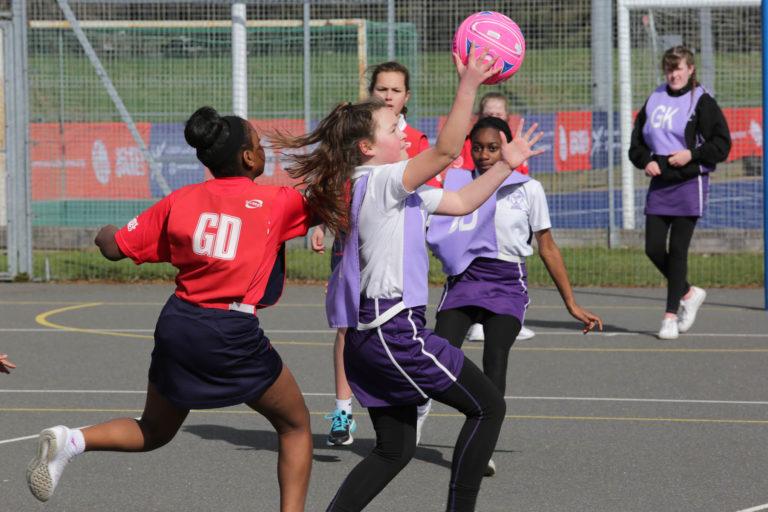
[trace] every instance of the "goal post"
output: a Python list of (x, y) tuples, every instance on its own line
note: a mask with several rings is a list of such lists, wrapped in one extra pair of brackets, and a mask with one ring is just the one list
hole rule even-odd
[(760, 0), (618, 0), (617, 8), (619, 64), (620, 115), (622, 194), (622, 213), (624, 229), (635, 229), (636, 225), (635, 196), (634, 177), (636, 173), (628, 157), (631, 136), (633, 104), (632, 87), (632, 60), (631, 51), (630, 12), (645, 9), (693, 9), (718, 8), (760, 7)]

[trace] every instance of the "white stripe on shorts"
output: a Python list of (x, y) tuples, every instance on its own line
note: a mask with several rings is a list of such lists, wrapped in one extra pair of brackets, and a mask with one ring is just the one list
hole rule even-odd
[(437, 367), (441, 369), (454, 383), (457, 379), (433, 354), (425, 350), (425, 343), (422, 337), (418, 337), (418, 331), (416, 326), (412, 319), (412, 309), (409, 308), (408, 319), (412, 326), (414, 335), (412, 339), (419, 341), (421, 345), (422, 349), (422, 353), (433, 360)]
[[(404, 377), (421, 395), (425, 399), (429, 398), (427, 394), (417, 385), (397, 362), (388, 347), (385, 340), (380, 325), (377, 329), (377, 332), (382, 345), (386, 352), (390, 360), (393, 364)], [(378, 299), (374, 299), (375, 305), (376, 316), (379, 317), (379, 306)]]

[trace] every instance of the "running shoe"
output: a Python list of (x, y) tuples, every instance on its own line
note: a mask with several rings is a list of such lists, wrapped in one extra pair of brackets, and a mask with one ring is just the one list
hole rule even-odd
[(37, 454), (28, 465), (26, 475), (28, 486), (33, 495), (40, 501), (48, 501), (52, 495), (59, 481), (65, 467), (74, 456), (72, 451), (67, 450), (68, 428), (64, 426), (56, 426), (40, 432), (37, 449)]
[(678, 323), (678, 318), (664, 317), (662, 321), (661, 327), (658, 336), (659, 339), (668, 340), (673, 340), (679, 338)]
[(331, 414), (325, 416), (325, 419), (331, 421), (331, 429), (327, 439), (327, 446), (347, 446), (352, 444), (354, 440), (352, 434), (356, 429), (356, 422), (352, 415), (343, 410), (337, 409)]
[(678, 317), (677, 327), (679, 332), (685, 333), (691, 328), (696, 318), (698, 310), (705, 300), (707, 295), (705, 290), (695, 286), (691, 286), (692, 295), (689, 299), (680, 301), (680, 311)]
[(416, 436), (416, 445), (419, 445), (424, 423), (431, 409), (432, 405), (432, 401), (430, 398), (424, 405), (418, 406), (417, 411)]
[(484, 333), (482, 324), (473, 324), (468, 332), (466, 337), (467, 341), (484, 341)]
[(493, 460), (491, 459), (490, 458), (486, 469), (484, 473), (485, 478), (486, 477), (492, 477), (496, 475), (496, 466)]
[(524, 326), (522, 326), (516, 340), (524, 341), (532, 338), (535, 336), (535, 332), (528, 328)]

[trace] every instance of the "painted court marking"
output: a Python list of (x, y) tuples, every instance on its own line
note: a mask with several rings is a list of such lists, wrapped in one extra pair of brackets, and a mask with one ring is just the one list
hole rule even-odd
[[(635, 348), (613, 347), (541, 347), (519, 346), (512, 349), (519, 352), (603, 352), (692, 353), (768, 353), (768, 348)], [(137, 333), (152, 331), (99, 329), (68, 326), (51, 321), (50, 317), (64, 312), (115, 304), (117, 303), (92, 302), (90, 303), (81, 303), (51, 310), (38, 314), (35, 318), (36, 323), (53, 331), (60, 331), (93, 334), (151, 340), (153, 336)], [(728, 334), (704, 333), (702, 334), (685, 334), (681, 336), (701, 337), (705, 336), (714, 337), (721, 337), (768, 338), (768, 333), (742, 334)], [(332, 346), (332, 342), (317, 342), (294, 340), (271, 340), (274, 345), (293, 345), (323, 347)], [(620, 333), (592, 333), (588, 336), (637, 336), (649, 333), (629, 332)], [(539, 332), (540, 335), (565, 336), (583, 336), (579, 331), (561, 332)], [(299, 330), (293, 331), (283, 330), (282, 333), (314, 333), (314, 330)], [(479, 350), (483, 346), (469, 344), (464, 347), (469, 350)], [(321, 333), (332, 333), (332, 330), (322, 330)]]
[[(679, 418), (657, 417), (626, 417), (592, 416), (533, 415), (506, 415), (505, 420), (563, 421), (598, 422), (625, 422), (691, 424), (755, 425), (763, 427), (768, 425), (768, 420), (748, 419)], [(143, 409), (121, 408), (0, 408), (0, 412), (9, 413), (90, 413), (140, 414)], [(225, 410), (192, 410), (189, 414), (214, 415), (254, 415), (259, 414), (249, 409)], [(440, 418), (461, 418), (465, 416), (458, 413), (431, 413), (429, 417)], [(0, 445), (36, 438), (37, 434), (1, 440)], [(327, 412), (310, 411), (311, 416), (325, 416)]]
[[(638, 398), (602, 397), (541, 396), (516, 396), (512, 395), (503, 397), (511, 401), (573, 401), (596, 402), (639, 403), (687, 404), (726, 405), (747, 405), (768, 406), (768, 401), (724, 400), (678, 399)], [(0, 394), (117, 394), (144, 395), (146, 390), (109, 390), (87, 389), (0, 389)], [(336, 393), (304, 392), (301, 394), (306, 397), (333, 397)]]
[(736, 512), (756, 512), (766, 510), (768, 510), (768, 503), (762, 505), (760, 505), (746, 509), (740, 510)]

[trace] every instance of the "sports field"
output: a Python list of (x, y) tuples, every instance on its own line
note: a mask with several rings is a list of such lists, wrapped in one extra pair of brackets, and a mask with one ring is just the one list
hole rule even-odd
[[(513, 347), (508, 376), (507, 416), (494, 458), (499, 469), (497, 476), (484, 481), (477, 510), (484, 512), (611, 512), (620, 511), (739, 512), (767, 510), (768, 433), (768, 337), (761, 290), (712, 290), (693, 329), (672, 343), (653, 337), (663, 310), (663, 289), (578, 289), (579, 303), (601, 315), (606, 323), (605, 333), (582, 336), (561, 305), (552, 287), (532, 289), (533, 303), (526, 322), (538, 335)], [(38, 504), (26, 489), (23, 472), (34, 451), (36, 432), (54, 424), (82, 426), (120, 415), (134, 417), (141, 413), (154, 323), (163, 302), (172, 291), (171, 285), (2, 284), (0, 290), (0, 351), (9, 353), (18, 367), (11, 375), (0, 375), (0, 509), (11, 511), (171, 510), (206, 511), (277, 510), (276, 440), (267, 421), (243, 407), (191, 413), (174, 442), (150, 454), (87, 453), (67, 468), (56, 494), (47, 505)], [(325, 328), (323, 286), (289, 286), (278, 306), (261, 312), (264, 329), (298, 380), (311, 413), (315, 444), (313, 473), (307, 510), (323, 511), (347, 472), (372, 448), (373, 432), (364, 410), (355, 408), (360, 424), (352, 447), (332, 450), (324, 445), (328, 426), (323, 417), (332, 406), (331, 330)], [(434, 408), (414, 460), (367, 509), (374, 512), (443, 510), (452, 449), (461, 421), (451, 409)], [(483, 344), (467, 343), (466, 354), (479, 362)], [(431, 303), (435, 304), (440, 290), (432, 288)]]

